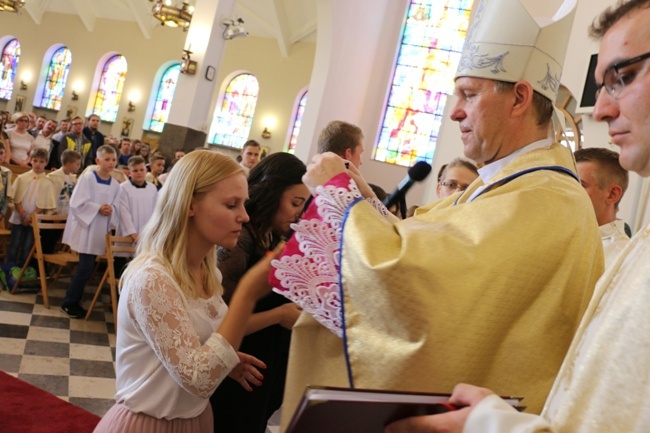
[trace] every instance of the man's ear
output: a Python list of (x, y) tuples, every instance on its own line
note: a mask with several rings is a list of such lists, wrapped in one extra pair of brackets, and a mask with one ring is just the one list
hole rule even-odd
[(623, 190), (621, 186), (617, 184), (612, 184), (609, 188), (608, 196), (607, 196), (606, 200), (608, 204), (615, 204), (622, 198), (623, 194)]
[(346, 148), (344, 152), (343, 158), (346, 160), (350, 160), (352, 156), (352, 149), (348, 148)]
[(532, 104), (534, 92), (531, 84), (525, 81), (519, 81), (514, 84), (513, 92), (515, 98), (513, 106), (513, 114), (522, 115)]

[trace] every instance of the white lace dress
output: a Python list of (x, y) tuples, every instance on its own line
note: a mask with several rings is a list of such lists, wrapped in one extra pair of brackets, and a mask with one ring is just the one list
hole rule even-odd
[[(208, 398), (225, 377), (240, 362), (237, 353), (221, 335), (215, 332), (226, 313), (227, 307), (219, 294), (207, 299), (187, 299), (171, 276), (160, 263), (152, 259), (126, 281), (122, 290), (118, 310), (118, 322), (116, 356), (116, 405), (124, 407), (133, 413), (142, 413), (154, 418), (170, 420), (195, 418), (204, 413), (209, 402)], [(121, 431), (112, 421), (111, 431)]]

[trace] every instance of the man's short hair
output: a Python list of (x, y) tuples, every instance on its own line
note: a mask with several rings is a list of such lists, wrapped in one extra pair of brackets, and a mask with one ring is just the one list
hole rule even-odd
[(145, 159), (141, 156), (137, 155), (133, 156), (132, 156), (128, 159), (127, 164), (128, 168), (130, 169), (135, 166), (141, 164), (146, 164), (146, 163)]
[(96, 117), (100, 120), (102, 119), (95, 113), (93, 113), (91, 114), (87, 117), (87, 120), (89, 120), (94, 117)]
[(36, 148), (31, 152), (30, 157), (32, 160), (37, 159), (39, 159), (47, 161), (49, 160), (49, 153), (46, 149), (42, 148)]
[(100, 157), (107, 153), (110, 154), (116, 155), (116, 151), (115, 148), (109, 145), (103, 145), (98, 148), (96, 153), (97, 157)]
[(156, 152), (150, 158), (150, 164), (158, 160), (165, 160), (165, 156), (160, 153)]
[(76, 120), (81, 120), (83, 123), (83, 120), (81, 116), (76, 116), (72, 118), (70, 122), (72, 123), (73, 122)]
[[(550, 125), (553, 113), (553, 102), (536, 91), (533, 94), (532, 104), (536, 115), (537, 125), (542, 126)], [(514, 87), (515, 83), (496, 80), (494, 80), (494, 88), (497, 93), (501, 93), (512, 90)]]
[(465, 168), (478, 176), (479, 175), (477, 167), (471, 162), (462, 158), (456, 158), (447, 164), (443, 165), (439, 172), (438, 181), (442, 181), (448, 169), (456, 167), (461, 167)]
[(320, 133), (318, 139), (318, 153), (332, 152), (344, 158), (346, 148), (352, 151), (363, 141), (363, 130), (357, 126), (347, 122), (336, 120), (328, 123)]
[(246, 141), (242, 147), (242, 152), (248, 147), (256, 147), (261, 148), (261, 145), (255, 140), (251, 140), (253, 139)]
[[(621, 199), (627, 188), (629, 181), (629, 176), (628, 171), (623, 168), (619, 161), (619, 154), (606, 148), (587, 148), (574, 151), (575, 158), (577, 163), (582, 162), (591, 162), (596, 164), (598, 169), (596, 169), (598, 185), (601, 189), (605, 188), (612, 184), (617, 184), (622, 188), (623, 194), (621, 194)], [(618, 201), (615, 205), (618, 207)]]
[(74, 150), (70, 149), (67, 149), (62, 152), (60, 159), (61, 159), (61, 164), (64, 165), (68, 163), (73, 163), (79, 160), (81, 160), (81, 154), (78, 152)]
[(650, 0), (619, 0), (618, 4), (608, 8), (595, 19), (589, 29), (589, 35), (594, 38), (599, 39), (603, 37), (608, 30), (622, 18), (627, 15), (632, 11), (639, 9), (650, 8)]

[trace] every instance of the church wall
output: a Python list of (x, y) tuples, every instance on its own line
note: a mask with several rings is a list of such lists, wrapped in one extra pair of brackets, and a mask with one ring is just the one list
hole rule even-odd
[[(101, 122), (100, 129), (104, 133), (119, 136), (124, 117), (134, 119), (130, 136), (136, 138), (141, 136), (148, 99), (152, 91), (153, 79), (161, 65), (167, 62), (180, 59), (186, 36), (181, 30), (159, 26), (153, 27), (151, 39), (146, 39), (135, 22), (96, 19), (94, 31), (89, 32), (76, 15), (45, 13), (40, 25), (35, 24), (27, 12), (23, 11), (19, 14), (0, 14), (0, 38), (9, 35), (17, 37), (21, 44), (22, 52), (17, 69), (16, 80), (18, 84), (25, 71), (32, 74), (27, 91), (22, 91), (16, 86), (11, 101), (0, 101), (0, 108), (14, 112), (16, 95), (25, 96), (24, 110), (31, 110), (45, 53), (55, 43), (65, 44), (72, 51), (72, 63), (61, 111), (57, 112), (36, 109), (37, 113), (59, 120), (65, 117), (68, 107), (74, 107), (78, 115), (85, 116), (90, 110), (93, 96), (90, 92), (98, 61), (109, 52), (124, 54), (129, 64), (116, 123)], [(256, 114), (250, 136), (274, 151), (283, 150), (295, 98), (299, 90), (308, 84), (315, 50), (313, 43), (297, 43), (292, 46), (288, 57), (281, 56), (275, 39), (250, 37), (229, 41), (221, 67), (217, 74), (217, 89), (221, 89), (221, 81), (228, 75), (236, 71), (249, 71), (256, 75), (261, 85)], [(261, 135), (263, 118), (270, 115), (277, 119), (271, 140), (262, 140)], [(127, 112), (129, 97), (135, 93), (141, 95), (134, 112)], [(80, 82), (79, 101), (71, 101), (72, 85)], [(197, 75), (205, 69), (200, 65)]]

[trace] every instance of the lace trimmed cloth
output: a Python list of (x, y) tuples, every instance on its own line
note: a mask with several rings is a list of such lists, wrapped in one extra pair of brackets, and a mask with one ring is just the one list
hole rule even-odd
[(215, 331), (227, 312), (227, 307), (219, 294), (207, 299), (199, 298), (195, 299), (187, 298), (162, 264), (152, 259), (132, 275), (124, 285), (118, 323), (117, 401), (123, 400), (131, 410), (144, 412), (153, 416), (169, 418), (194, 416), (207, 405), (207, 399), (220, 383), (239, 362), (239, 357), (227, 340)]
[[(297, 224), (293, 224), (294, 234), (287, 244), (280, 258), (272, 262), (274, 269), (271, 274), (270, 281), (274, 291), (284, 296), (301, 307), (305, 311), (310, 314), (321, 324), (338, 336), (342, 336), (341, 282), (340, 277), (342, 227), (348, 209), (363, 198), (356, 184), (347, 173), (341, 173), (316, 189), (317, 194), (303, 217)], [(366, 199), (374, 208), (384, 216), (391, 214), (378, 198)]]

